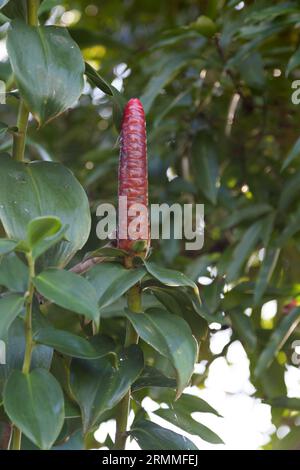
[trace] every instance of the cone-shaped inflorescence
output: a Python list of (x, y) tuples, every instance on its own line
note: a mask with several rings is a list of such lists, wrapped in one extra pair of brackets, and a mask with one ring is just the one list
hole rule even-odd
[(118, 239), (118, 247), (129, 252), (146, 252), (150, 243), (150, 237), (148, 207), (148, 179), (147, 156), (146, 127), (144, 110), (139, 99), (133, 98), (127, 104), (124, 111), (121, 130), (120, 147), (119, 174), (119, 189), (118, 194), (119, 198)]

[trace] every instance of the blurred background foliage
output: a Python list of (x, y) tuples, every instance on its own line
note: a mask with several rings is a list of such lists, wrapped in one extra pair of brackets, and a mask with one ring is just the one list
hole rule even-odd
[[(300, 400), (288, 397), (284, 378), (286, 367), (292, 364), (293, 342), (300, 338), (300, 331), (297, 327), (300, 317), (300, 214), (299, 192), (300, 180), (300, 148), (299, 131), (300, 107), (292, 103), (292, 82), (300, 77), (300, 1), (172, 0), (76, 0), (70, 1), (44, 0), (41, 6), (42, 20), (47, 23), (66, 26), (81, 49), (85, 60), (128, 99), (137, 96), (143, 101), (147, 117), (150, 191), (150, 202), (205, 203), (205, 244), (201, 251), (185, 251), (184, 242), (177, 240), (155, 242), (152, 256), (167, 266), (184, 271), (199, 283), (204, 309), (216, 319), (206, 336), (201, 332), (200, 360), (206, 365), (204, 373), (193, 376), (194, 384), (203, 387), (210, 366), (216, 357), (209, 348), (209, 341), (219, 328), (232, 330), (230, 341), (220, 354), (225, 356), (229, 345), (237, 339), (241, 341), (250, 361), (251, 380), (256, 390), (255, 395), (271, 405), (274, 426), (289, 425), (290, 433), (280, 441), (274, 433), (271, 448), (299, 448), (300, 436), (299, 418)], [(84, 93), (71, 110), (39, 130), (31, 121), (26, 158), (57, 160), (72, 169), (88, 193), (94, 224), (86, 251), (90, 251), (100, 246), (96, 236), (96, 207), (101, 202), (117, 202), (118, 132), (114, 124), (112, 99), (86, 80)], [(18, 100), (12, 93), (1, 108), (1, 121), (14, 127)], [(13, 90), (9, 65), (4, 57), (0, 65), (0, 78)], [(11, 1), (1, 12), (7, 15), (22, 15), (22, 1)], [(272, 300), (276, 300), (276, 309), (272, 315), (262, 316), (262, 306)], [(1, 136), (1, 148), (9, 150), (11, 142), (8, 134)], [(6, 25), (1, 30), (2, 45), (6, 35)]]

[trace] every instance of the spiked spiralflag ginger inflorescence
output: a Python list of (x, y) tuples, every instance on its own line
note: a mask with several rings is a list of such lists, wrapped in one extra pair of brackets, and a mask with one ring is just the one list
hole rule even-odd
[(119, 181), (118, 200), (119, 204), (118, 223), (118, 247), (129, 252), (146, 252), (149, 246), (150, 240), (148, 205), (148, 179), (147, 156), (146, 125), (143, 107), (139, 99), (132, 98), (127, 104), (124, 110), (121, 129), (120, 144), (119, 177)]

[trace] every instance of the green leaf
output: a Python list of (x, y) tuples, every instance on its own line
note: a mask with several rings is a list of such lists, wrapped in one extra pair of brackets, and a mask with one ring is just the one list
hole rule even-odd
[[(4, 136), (9, 128), (8, 125), (2, 122), (0, 122), (0, 137), (1, 139), (3, 135)], [(1, 9), (1, 5), (0, 7)]]
[(300, 152), (300, 137), (299, 137), (290, 151), (287, 156), (282, 165), (281, 171), (283, 171), (285, 169), (299, 156)]
[(97, 86), (100, 90), (104, 92), (104, 93), (112, 96), (113, 92), (112, 88), (109, 83), (104, 80), (100, 75), (90, 64), (86, 62), (85, 65), (85, 73), (86, 75), (93, 84)]
[(229, 312), (229, 314), (232, 324), (234, 330), (237, 335), (247, 351), (252, 352), (255, 350), (257, 343), (257, 339), (253, 325), (251, 320), (241, 309), (237, 309)]
[(92, 285), (84, 278), (72, 272), (53, 268), (51, 268), (41, 273), (33, 279), (34, 284), (40, 294), (41, 294), (49, 300), (64, 308), (85, 316), (96, 321), (99, 315), (99, 311), (96, 292)]
[(228, 229), (241, 223), (247, 220), (257, 219), (259, 217), (271, 211), (272, 209), (271, 205), (260, 203), (262, 204), (253, 204), (246, 207), (240, 208), (232, 213), (227, 217), (222, 225), (222, 229)]
[(1, 298), (0, 299), (0, 338), (4, 338), (6, 336), (9, 327), (14, 320), (21, 311), (24, 303), (24, 297), (20, 295), (14, 294), (10, 294), (12, 295), (7, 295)]
[(4, 255), (9, 253), (15, 249), (18, 243), (17, 241), (6, 239), (0, 239), (0, 256)]
[(118, 299), (145, 276), (146, 272), (145, 268), (138, 268), (129, 270), (125, 268), (120, 264), (116, 263), (103, 263), (95, 266), (86, 274), (86, 278), (94, 287), (97, 293), (98, 302), (101, 309), (106, 307)]
[(4, 7), (9, 1), (10, 0), (0, 0), (0, 9)]
[(215, 205), (217, 201), (219, 173), (217, 154), (216, 148), (211, 136), (206, 133), (202, 132), (197, 135), (197, 136), (193, 142), (192, 147), (192, 164), (195, 177), (195, 181), (199, 189), (210, 202)]
[[(300, 65), (300, 48), (298, 48), (295, 53), (291, 56), (287, 65), (285, 74), (287, 78), (291, 72)], [(285, 168), (287, 165), (286, 163)]]
[(28, 268), (18, 257), (14, 252), (0, 258), (0, 285), (5, 287), (12, 291), (21, 292), (26, 292), (28, 285)]
[(50, 373), (43, 369), (36, 369), (28, 375), (16, 370), (12, 372), (6, 384), (4, 392), (4, 407), (6, 412), (13, 423), (35, 444), (43, 450), (50, 449), (58, 436), (62, 427), (64, 419), (64, 400), (62, 391), (57, 381)]
[(184, 274), (178, 271), (173, 270), (161, 267), (152, 262), (148, 262), (144, 261), (144, 264), (149, 274), (162, 283), (162, 284), (173, 287), (190, 287), (198, 293), (198, 289), (196, 284)]
[(258, 276), (256, 281), (254, 293), (254, 305), (258, 305), (260, 302), (267, 288), (275, 268), (280, 254), (280, 249), (271, 247), (266, 249), (265, 253)]
[(46, 251), (52, 246), (61, 241), (65, 234), (68, 227), (63, 227), (59, 218), (55, 217), (47, 216), (34, 218), (29, 224), (27, 230), (27, 241), (28, 245), (32, 252), (33, 258), (35, 259), (37, 258)]
[(298, 398), (292, 398), (284, 396), (280, 397), (276, 397), (270, 400), (267, 400), (267, 403), (271, 405), (272, 407), (279, 408), (296, 411), (300, 411), (300, 399)]
[(70, 171), (58, 163), (44, 162), (33, 162), (28, 164), (17, 162), (8, 157), (3, 156), (0, 160), (0, 218), (8, 237), (17, 240), (25, 240), (27, 235), (27, 225), (35, 218), (43, 216), (50, 216), (59, 218), (64, 226), (68, 226), (66, 233), (67, 241), (62, 241), (50, 250), (41, 260), (42, 264), (50, 265), (65, 265), (85, 243), (89, 235), (91, 223), (88, 199), (83, 189)]
[(198, 450), (196, 446), (187, 438), (174, 432), (160, 426), (147, 420), (140, 420), (135, 423), (130, 431), (130, 435), (135, 439), (142, 450)]
[(177, 397), (179, 397), (184, 389), (188, 384), (192, 375), (197, 356), (197, 344), (187, 323), (181, 318), (161, 309), (149, 309), (147, 313), (134, 314), (126, 310), (126, 315), (141, 338), (170, 361), (176, 370), (177, 380)]
[(69, 332), (51, 327), (47, 327), (38, 330), (34, 335), (34, 341), (38, 343), (44, 344), (52, 347), (63, 354), (82, 359), (98, 359), (114, 351), (114, 344), (110, 339), (104, 336), (94, 336), (91, 341), (88, 341), (82, 337)]
[(258, 359), (254, 373), (256, 377), (260, 377), (264, 371), (268, 368), (274, 359), (277, 353), (283, 346), (298, 324), (300, 320), (300, 307), (297, 307), (290, 312), (285, 318), (283, 318), (277, 327), (272, 333), (268, 342), (266, 346), (263, 350)]
[[(20, 93), (28, 108), (40, 125), (53, 119), (72, 106), (80, 96), (84, 85), (83, 75), (84, 71), (84, 64), (80, 50), (76, 43), (71, 38), (66, 28), (51, 26), (28, 26), (24, 21), (14, 20), (11, 25), (7, 40), (7, 48), (11, 64)], [(26, 53), (30, 49), (30, 54)]]
[(103, 359), (90, 361), (78, 360), (72, 360), (71, 367), (70, 384), (72, 392), (81, 409), (83, 422), (84, 432), (94, 427), (104, 412), (114, 407), (125, 395), (128, 391), (132, 383), (136, 380), (143, 368), (144, 364), (142, 352), (138, 346), (132, 345), (120, 355), (117, 368), (113, 367), (108, 359)]
[(220, 417), (222, 416), (210, 405), (204, 400), (197, 396), (192, 395), (187, 393), (182, 394), (180, 398), (174, 402), (175, 398), (175, 393), (169, 390), (164, 392), (160, 396), (160, 403), (165, 402), (174, 410), (190, 414), (196, 412), (206, 413), (210, 413)]
[(143, 371), (139, 378), (134, 383), (132, 386), (132, 390), (133, 392), (141, 389), (149, 387), (172, 388), (176, 388), (176, 380), (165, 376), (162, 372), (155, 368), (150, 366), (146, 366)]
[(299, 171), (291, 177), (287, 179), (280, 194), (279, 203), (279, 210), (284, 211), (285, 211), (292, 202), (297, 198), (299, 193), (300, 177), (300, 171)]
[(191, 57), (186, 53), (178, 54), (170, 55), (164, 57), (161, 61), (161, 66), (157, 68), (157, 72), (151, 77), (141, 98), (146, 115), (150, 110), (155, 100), (160, 93), (163, 88), (170, 83), (185, 65), (190, 61)]
[(205, 441), (215, 444), (222, 444), (223, 442), (219, 437), (219, 436), (212, 431), (207, 427), (199, 422), (195, 420), (187, 413), (183, 409), (182, 411), (169, 409), (160, 409), (154, 412), (157, 415), (176, 426), (193, 435), (197, 435), (198, 436)]
[(233, 258), (229, 265), (227, 269), (227, 277), (228, 283), (236, 279), (243, 265), (255, 247), (261, 235), (262, 231), (262, 222), (258, 221), (249, 227), (244, 234), (241, 240), (238, 244), (234, 250), (233, 254)]

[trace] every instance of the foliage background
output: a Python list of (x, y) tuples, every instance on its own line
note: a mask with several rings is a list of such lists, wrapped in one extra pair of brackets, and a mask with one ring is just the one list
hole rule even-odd
[[(174, 240), (155, 243), (153, 257), (168, 266), (184, 271), (199, 283), (203, 306), (215, 319), (206, 338), (201, 344), (199, 373), (194, 376), (194, 386), (205, 390), (207, 377), (219, 358), (230, 365), (230, 346), (240, 341), (249, 358), (251, 387), (246, 389), (254, 398), (272, 406), (272, 425), (261, 443), (273, 448), (299, 448), (300, 433), (299, 420), (300, 400), (291, 400), (291, 395), (300, 397), (300, 384), (288, 395), (285, 376), (296, 368), (292, 364), (292, 342), (300, 337), (297, 323), (300, 318), (298, 311), (289, 323), (292, 300), (296, 306), (300, 292), (299, 273), (299, 241), (300, 221), (299, 190), (300, 178), (299, 107), (291, 102), (292, 82), (299, 77), (300, 53), (299, 45), (300, 3), (296, 1), (172, 0), (172, 2), (155, 0), (61, 1), (45, 0), (45, 4), (53, 9), (45, 8), (44, 21), (66, 26), (80, 47), (85, 59), (128, 98), (136, 96), (142, 99), (147, 115), (150, 186), (150, 202), (186, 202), (205, 203), (205, 246), (200, 252), (185, 252), (182, 242)], [(107, 96), (87, 82), (82, 96), (70, 111), (37, 131), (34, 121), (30, 125), (27, 158), (58, 160), (73, 170), (87, 191), (93, 215), (93, 227), (85, 252), (100, 246), (95, 234), (95, 211), (99, 202), (117, 202), (118, 133), (113, 122), (113, 103)], [(15, 126), (16, 99), (8, 96), (6, 105), (1, 107), (1, 120)], [(4, 56), (0, 66), (0, 78), (7, 81), (10, 71)], [(219, 335), (226, 334), (225, 344), (219, 348), (210, 347)], [(11, 143), (6, 136), (1, 145), (3, 149), (8, 149)], [(195, 23), (200, 14), (208, 17)], [(268, 311), (262, 306), (271, 301)], [(243, 367), (248, 368), (247, 361), (243, 359)], [(3, 40), (7, 31), (1, 30)]]

